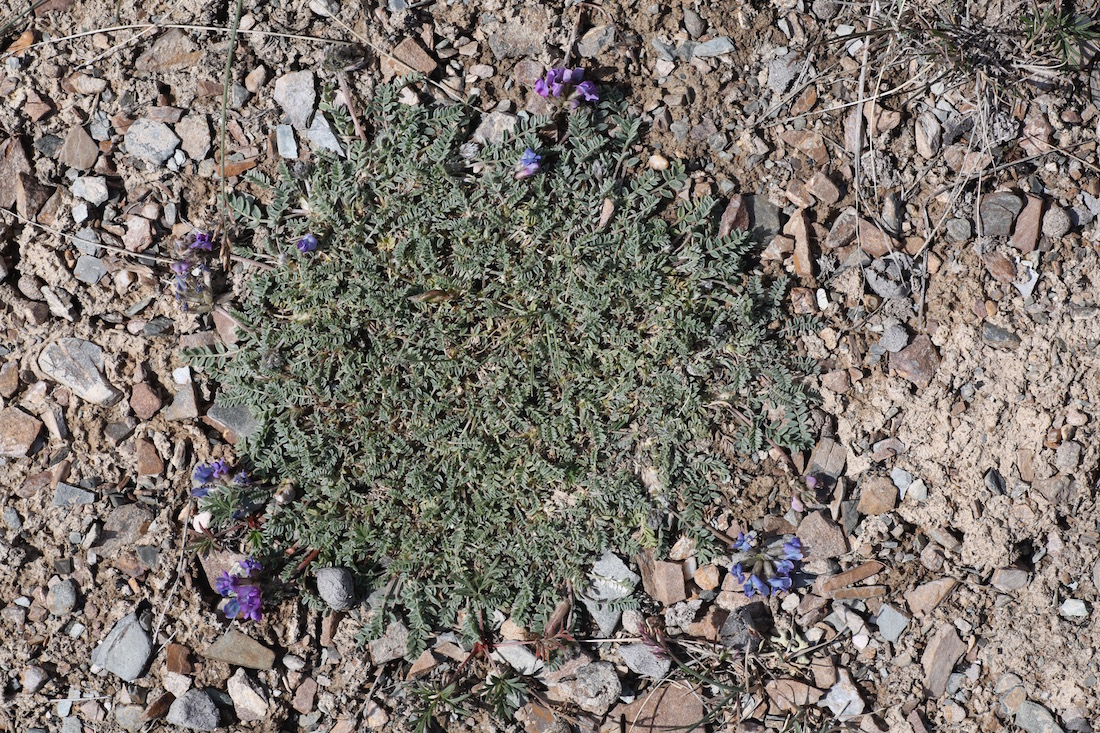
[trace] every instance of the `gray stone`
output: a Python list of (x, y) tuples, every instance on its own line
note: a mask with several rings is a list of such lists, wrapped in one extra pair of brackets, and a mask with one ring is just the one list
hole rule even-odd
[(174, 153), (181, 141), (167, 124), (145, 118), (139, 118), (130, 126), (125, 135), (126, 150), (131, 155), (151, 165), (158, 166), (163, 165)]
[(917, 152), (926, 159), (933, 159), (940, 150), (942, 139), (942, 128), (934, 112), (927, 110), (917, 116), (915, 127), (915, 140)]
[(62, 720), (62, 723), (60, 733), (82, 733), (83, 727), (79, 718), (75, 717), (68, 717)]
[(663, 679), (671, 667), (671, 660), (666, 656), (660, 656), (645, 643), (636, 643), (622, 646), (618, 649), (619, 654), (623, 661), (630, 670), (639, 675), (652, 679)]
[(586, 591), (586, 596), (602, 601), (617, 600), (628, 596), (633, 592), (641, 577), (629, 569), (625, 563), (613, 552), (608, 549), (594, 565), (588, 576), (591, 582)]
[(302, 130), (309, 129), (316, 101), (315, 81), (312, 72), (306, 71), (287, 73), (275, 81), (273, 98), (284, 111), (290, 123), (295, 129)]
[(73, 271), (73, 275), (76, 279), (89, 285), (96, 285), (107, 273), (107, 269), (99, 258), (86, 255), (82, 255), (78, 259)]
[(23, 524), (22, 518), (17, 510), (13, 507), (8, 506), (4, 509), (2, 517), (5, 525), (14, 533), (22, 532)]
[(530, 676), (538, 673), (544, 665), (530, 648), (523, 644), (498, 644), (494, 649), (492, 655), (495, 660), (505, 662), (520, 674)]
[(898, 489), (904, 497), (904, 493), (913, 482), (914, 478), (910, 473), (898, 467), (896, 467), (890, 470), (890, 478)]
[(571, 701), (583, 710), (599, 717), (603, 716), (618, 698), (622, 690), (621, 683), (613, 664), (604, 660), (590, 663), (563, 677), (548, 684), (548, 689), (557, 697)]
[(1023, 202), (1018, 195), (1010, 191), (1001, 191), (982, 196), (979, 205), (979, 210), (982, 226), (982, 234), (986, 236), (1010, 236), (1016, 218), (1023, 208)]
[(599, 25), (588, 30), (580, 39), (577, 44), (577, 53), (584, 58), (594, 58), (614, 41), (615, 33), (614, 27), (609, 25)]
[(244, 405), (227, 406), (216, 401), (207, 412), (208, 417), (235, 433), (239, 439), (245, 439), (255, 433), (262, 426), (251, 414), (248, 407)]
[(213, 699), (207, 691), (197, 688), (189, 690), (171, 704), (167, 717), (167, 722), (190, 730), (209, 731), (216, 730), (220, 723), (220, 713)]
[(814, 0), (811, 6), (812, 13), (818, 18), (823, 21), (827, 21), (832, 19), (839, 13), (840, 3), (835, 0)]
[(1088, 608), (1083, 600), (1070, 598), (1066, 600), (1060, 605), (1059, 610), (1062, 615), (1068, 618), (1087, 618), (1089, 615)]
[(149, 634), (140, 621), (136, 613), (131, 613), (118, 621), (109, 633), (92, 653), (92, 664), (113, 673), (125, 681), (132, 682), (143, 675), (152, 652), (152, 642)]
[(883, 605), (876, 619), (876, 623), (882, 636), (891, 643), (896, 643), (906, 628), (910, 620), (910, 616), (888, 603)]
[(45, 375), (68, 388), (78, 397), (94, 404), (105, 406), (113, 405), (121, 399), (122, 393), (113, 387), (102, 374), (104, 364), (103, 351), (99, 346), (89, 341), (75, 338), (63, 338), (58, 341), (50, 344), (43, 349), (38, 360), (39, 367)]
[(690, 36), (695, 39), (702, 35), (706, 30), (706, 24), (698, 14), (693, 10), (689, 8), (684, 8), (684, 25)]
[(684, 142), (687, 138), (692, 126), (690, 120), (686, 116), (673, 122), (669, 127), (670, 132), (672, 133), (677, 142)]
[(102, 249), (98, 246), (99, 242), (99, 237), (95, 230), (90, 227), (85, 227), (74, 234), (72, 242), (82, 254), (94, 257), (99, 257)]
[(721, 36), (695, 46), (692, 55), (697, 58), (705, 58), (719, 56), (729, 53), (735, 49), (735, 44), (727, 37)]
[(1055, 453), (1055, 466), (1063, 473), (1071, 473), (1076, 470), (1080, 462), (1083, 446), (1075, 440), (1069, 440), (1061, 443)]
[(909, 340), (909, 336), (904, 326), (899, 324), (895, 324), (886, 329), (879, 340), (879, 344), (887, 351), (892, 353), (896, 353), (907, 347)]
[(749, 214), (749, 230), (755, 240), (764, 243), (769, 242), (779, 234), (781, 228), (780, 219), (780, 209), (763, 195), (750, 195), (743, 198)]
[(55, 584), (47, 594), (47, 607), (54, 616), (61, 617), (71, 614), (76, 607), (78, 599), (78, 587), (75, 581), (71, 579), (66, 579)]
[(98, 206), (106, 202), (109, 198), (109, 194), (106, 179), (101, 176), (80, 176), (75, 179), (71, 187), (71, 191), (73, 195), (86, 201), (94, 206)]
[(474, 141), (483, 144), (496, 144), (502, 142), (505, 138), (516, 126), (517, 119), (515, 115), (501, 111), (494, 111), (485, 116), (472, 135)]
[(94, 493), (63, 482), (58, 482), (55, 492), (53, 503), (53, 507), (69, 507), (94, 503), (96, 497)]
[(308, 130), (307, 134), (310, 140), (316, 147), (330, 151), (340, 156), (344, 155), (342, 148), (334, 132), (323, 114), (317, 114)]
[(1040, 704), (1025, 700), (1016, 711), (1015, 720), (1016, 725), (1029, 733), (1063, 733), (1063, 729), (1058, 725), (1050, 711)]
[(1067, 234), (1071, 227), (1071, 221), (1069, 215), (1064, 208), (1053, 204), (1044, 215), (1042, 223), (1042, 233), (1051, 239), (1056, 240), (1060, 239)]
[(551, 24), (551, 17), (547, 8), (530, 6), (505, 23), (493, 23), (481, 29), (488, 35), (488, 43), (490, 50), (496, 59), (517, 58), (530, 56), (536, 57), (542, 54), (547, 31)]
[(73, 301), (72, 294), (63, 288), (59, 287), (53, 288), (43, 285), (41, 291), (50, 311), (54, 316), (62, 318), (71, 322), (74, 321), (72, 312), (73, 306)]
[(325, 567), (316, 570), (316, 578), (318, 593), (327, 604), (335, 610), (346, 610), (352, 608), (355, 604), (354, 576), (348, 568)]
[(945, 225), (946, 235), (947, 240), (951, 242), (967, 242), (971, 237), (972, 229), (970, 220), (959, 218), (952, 218), (947, 221)]
[(140, 730), (144, 726), (143, 707), (136, 705), (119, 705), (114, 709), (116, 721), (121, 728), (129, 733), (135, 733)]
[(800, 53), (792, 51), (784, 56), (776, 58), (769, 62), (768, 87), (777, 94), (783, 94), (799, 74), (799, 61), (801, 57)]
[(1019, 347), (1022, 343), (1020, 337), (1012, 331), (1000, 327), (986, 321), (982, 326), (982, 332), (981, 337), (983, 342), (996, 348), (1007, 349), (1011, 350)]
[(830, 688), (828, 693), (822, 701), (840, 721), (848, 720), (863, 713), (865, 705), (859, 690), (852, 681), (849, 671), (841, 668), (838, 672), (838, 681)]
[(297, 159), (299, 155), (293, 129), (290, 125), (276, 125), (276, 141), (278, 154), (285, 159)]
[(407, 651), (408, 635), (407, 629), (400, 621), (391, 621), (382, 637), (369, 643), (373, 663), (378, 666), (403, 657)]

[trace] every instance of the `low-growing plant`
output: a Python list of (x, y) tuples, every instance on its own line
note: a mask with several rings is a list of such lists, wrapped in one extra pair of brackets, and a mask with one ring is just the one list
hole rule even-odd
[[(752, 243), (742, 231), (718, 237), (716, 199), (706, 196), (677, 200), (687, 177), (681, 164), (660, 172), (643, 167), (635, 153), (641, 125), (617, 98), (589, 106), (559, 105), (554, 117), (523, 118), (503, 142), (478, 146), (469, 142), (477, 111), (467, 106), (408, 106), (398, 102), (399, 86), (382, 86), (366, 115), (376, 126), (368, 142), (347, 141), (345, 157), (324, 157), (299, 178), (284, 170), (264, 201), (234, 200), (251, 234), (252, 255), (281, 264), (252, 276), (235, 315), (241, 326), (237, 347), (189, 354), (220, 386), (220, 402), (247, 406), (262, 427), (237, 445), (259, 485), (293, 479), (297, 498), (282, 507), (272, 503), (258, 524), (266, 547), (265, 567), (292, 549), (315, 552), (318, 563), (356, 568), (364, 581), (389, 580), (387, 612), (375, 615), (372, 630), (378, 634), (394, 611), (403, 615), (415, 651), (433, 628), (454, 625), (464, 613), (466, 636), (478, 638), (475, 620), (494, 609), (539, 629), (562, 596), (582, 585), (587, 565), (607, 548), (634, 553), (643, 541), (664, 544), (669, 509), (698, 544), (700, 563), (723, 551), (705, 529), (734, 471), (716, 442), (754, 453), (772, 441), (787, 448), (806, 448), (809, 394), (802, 378), (812, 364), (791, 354), (789, 337), (813, 323), (788, 317), (783, 306), (786, 282), (767, 283), (752, 271)], [(295, 555), (282, 574), (288, 580), (301, 556)]]

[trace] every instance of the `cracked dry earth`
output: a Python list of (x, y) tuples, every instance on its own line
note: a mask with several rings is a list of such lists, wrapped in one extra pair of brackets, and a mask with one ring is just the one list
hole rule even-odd
[[(709, 685), (664, 679), (669, 667), (632, 636), (640, 620), (658, 624), (675, 639), (758, 651), (745, 688), (707, 726), (713, 731), (781, 730), (795, 714), (810, 728), (886, 731), (1089, 731), (1100, 724), (1097, 600), (1100, 583), (1100, 515), (1096, 506), (1100, 271), (1097, 252), (1100, 185), (1096, 149), (1100, 76), (1088, 66), (991, 104), (970, 85), (942, 83), (935, 54), (904, 56), (888, 37), (864, 36), (873, 8), (828, 0), (759, 2), (432, 3), (303, 1), (245, 7), (228, 96), (225, 168), (234, 191), (259, 195), (245, 175), (341, 149), (320, 103), (334, 98), (332, 58), (350, 53), (363, 64), (345, 72), (349, 95), (359, 108), (380, 82), (415, 68), (437, 83), (406, 94), (408, 104), (468, 96), (484, 110), (483, 136), (503, 135), (518, 115), (541, 111), (530, 84), (567, 55), (605, 85), (619, 86), (649, 126), (642, 160), (686, 159), (692, 179), (682, 196), (720, 196), (716, 219), (755, 232), (767, 271), (791, 275), (790, 308), (821, 323), (798, 347), (821, 364), (817, 447), (803, 456), (756, 455), (717, 515), (717, 529), (797, 532), (807, 548), (806, 583), (781, 599), (748, 600), (722, 563), (699, 566), (686, 542), (665, 558), (603, 558), (592, 573), (605, 602), (633, 586), (640, 610), (609, 614), (600, 603), (578, 603), (577, 638), (619, 637), (618, 643), (581, 643), (557, 672), (539, 671), (534, 657), (501, 645), (495, 663), (526, 673), (535, 691), (511, 721), (494, 721), (482, 713), (440, 715), (443, 730), (669, 730), (699, 722), (719, 697)], [(367, 647), (354, 643), (370, 604), (317, 613), (289, 598), (266, 610), (263, 622), (243, 627), (218, 615), (211, 580), (236, 557), (218, 552), (199, 561), (184, 551), (190, 469), (196, 461), (228, 456), (254, 422), (217, 402), (216, 386), (180, 359), (179, 348), (234, 341), (234, 325), (224, 312), (189, 314), (170, 297), (172, 241), (218, 224), (219, 125), (231, 9), (185, 0), (171, 4), (49, 0), (32, 13), (0, 4), (0, 120), (0, 667), (3, 685), (0, 731), (206, 730), (412, 730), (415, 708), (403, 680), (440, 681), (467, 658), (451, 630), (440, 630), (428, 653), (405, 661), (400, 623)], [(998, 29), (1020, 14), (1011, 3), (967, 3), (974, 21)], [(238, 262), (226, 290), (230, 300), (248, 268)], [(527, 631), (503, 620), (501, 637), (526, 640)], [(876, 6), (879, 28), (895, 8)], [(906, 93), (869, 96), (907, 82)]]

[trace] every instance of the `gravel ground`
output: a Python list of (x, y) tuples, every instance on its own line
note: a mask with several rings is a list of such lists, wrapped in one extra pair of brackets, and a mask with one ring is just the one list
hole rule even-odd
[[(582, 64), (601, 85), (620, 87), (649, 126), (642, 157), (655, 166), (683, 158), (692, 176), (684, 197), (718, 196), (727, 223), (753, 229), (768, 273), (791, 277), (790, 308), (821, 321), (799, 348), (822, 364), (813, 453), (751, 456), (716, 528), (797, 533), (807, 549), (804, 583), (786, 597), (750, 600), (723, 564), (699, 566), (686, 542), (666, 558), (603, 558), (593, 573), (625, 582), (640, 610), (581, 618), (569, 661), (551, 673), (520, 643), (500, 643), (490, 664), (529, 674), (532, 694), (514, 720), (496, 723), (481, 711), (438, 717), (446, 730), (658, 730), (693, 724), (717, 706), (721, 691), (673, 671), (635, 632), (640, 623), (659, 626), (700, 666), (745, 685), (709, 726), (714, 731), (781, 729), (795, 714), (811, 730), (833, 725), (870, 731), (1091, 730), (1100, 723), (1097, 662), (1100, 516), (1096, 503), (1100, 263), (1096, 262), (1100, 192), (1096, 145), (1100, 81), (1086, 44), (1076, 69), (1043, 72), (1045, 35), (1028, 46), (1007, 31), (1023, 10), (1010, 2), (968, 3), (969, 25), (945, 24), (934, 38), (922, 18), (945, 17), (947, 4), (911, 3), (903, 9), (833, 2), (637, 3), (350, 3), (306, 1), (245, 8), (227, 96), (224, 174), (235, 193), (259, 193), (248, 177), (339, 147), (321, 100), (361, 108), (378, 84), (413, 69), (429, 76), (405, 101), (471, 98), (497, 135), (517, 116), (543, 109), (532, 83), (551, 65)], [(5, 685), (0, 730), (412, 730), (416, 705), (405, 680), (444, 681), (470, 656), (445, 629), (418, 660), (405, 660), (400, 625), (364, 648), (354, 640), (371, 606), (347, 600), (337, 576), (317, 579), (332, 608), (322, 613), (286, 598), (246, 627), (220, 616), (211, 579), (239, 558), (222, 551), (199, 560), (184, 550), (193, 462), (229, 456), (248, 422), (216, 405), (216, 387), (180, 359), (179, 348), (234, 341), (225, 312), (250, 265), (239, 261), (213, 315), (189, 313), (172, 297), (172, 242), (220, 224), (222, 86), (233, 10), (189, 0), (171, 4), (49, 0), (30, 15), (1, 6), (0, 56), (0, 531), (0, 667)], [(500, 639), (529, 641), (528, 632), (501, 618)], [(721, 648), (737, 651), (736, 664), (715, 661)]]

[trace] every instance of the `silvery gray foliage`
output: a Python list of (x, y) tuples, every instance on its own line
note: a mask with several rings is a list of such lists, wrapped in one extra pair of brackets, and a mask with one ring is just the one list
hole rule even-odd
[[(354, 568), (377, 586), (387, 581), (386, 613), (376, 613), (368, 634), (378, 636), (395, 611), (402, 613), (415, 651), (433, 627), (450, 625), (466, 610), (466, 636), (477, 637), (480, 612), (503, 609), (519, 622), (539, 628), (569, 586), (584, 587), (585, 568), (608, 548), (627, 554), (665, 542), (665, 525), (646, 518), (674, 507), (705, 561), (715, 549), (704, 527), (715, 500), (731, 480), (728, 450), (756, 451), (770, 439), (795, 449), (808, 446), (808, 393), (801, 377), (813, 367), (790, 353), (787, 337), (813, 324), (787, 318), (784, 282), (766, 283), (752, 272), (748, 235), (717, 236), (718, 202), (706, 196), (674, 201), (687, 179), (681, 164), (660, 172), (643, 168), (637, 156), (640, 124), (617, 98), (548, 118), (520, 121), (513, 135), (464, 159), (476, 111), (464, 105), (411, 107), (397, 103), (398, 86), (386, 86), (363, 117), (374, 123), (370, 142), (348, 141), (346, 158), (322, 156), (305, 183), (283, 174), (264, 201), (237, 200), (235, 207), (246, 225), (271, 233), (265, 250), (244, 253), (286, 264), (252, 276), (236, 316), (243, 337), (233, 350), (189, 353), (221, 386), (221, 402), (247, 405), (262, 427), (237, 446), (270, 483), (293, 477), (300, 491), (292, 504), (268, 512), (261, 530), (271, 556), (290, 547), (318, 549), (317, 564)], [(317, 250), (299, 253), (294, 244), (309, 232), (318, 238)], [(519, 162), (538, 159), (537, 170), (517, 177)]]

